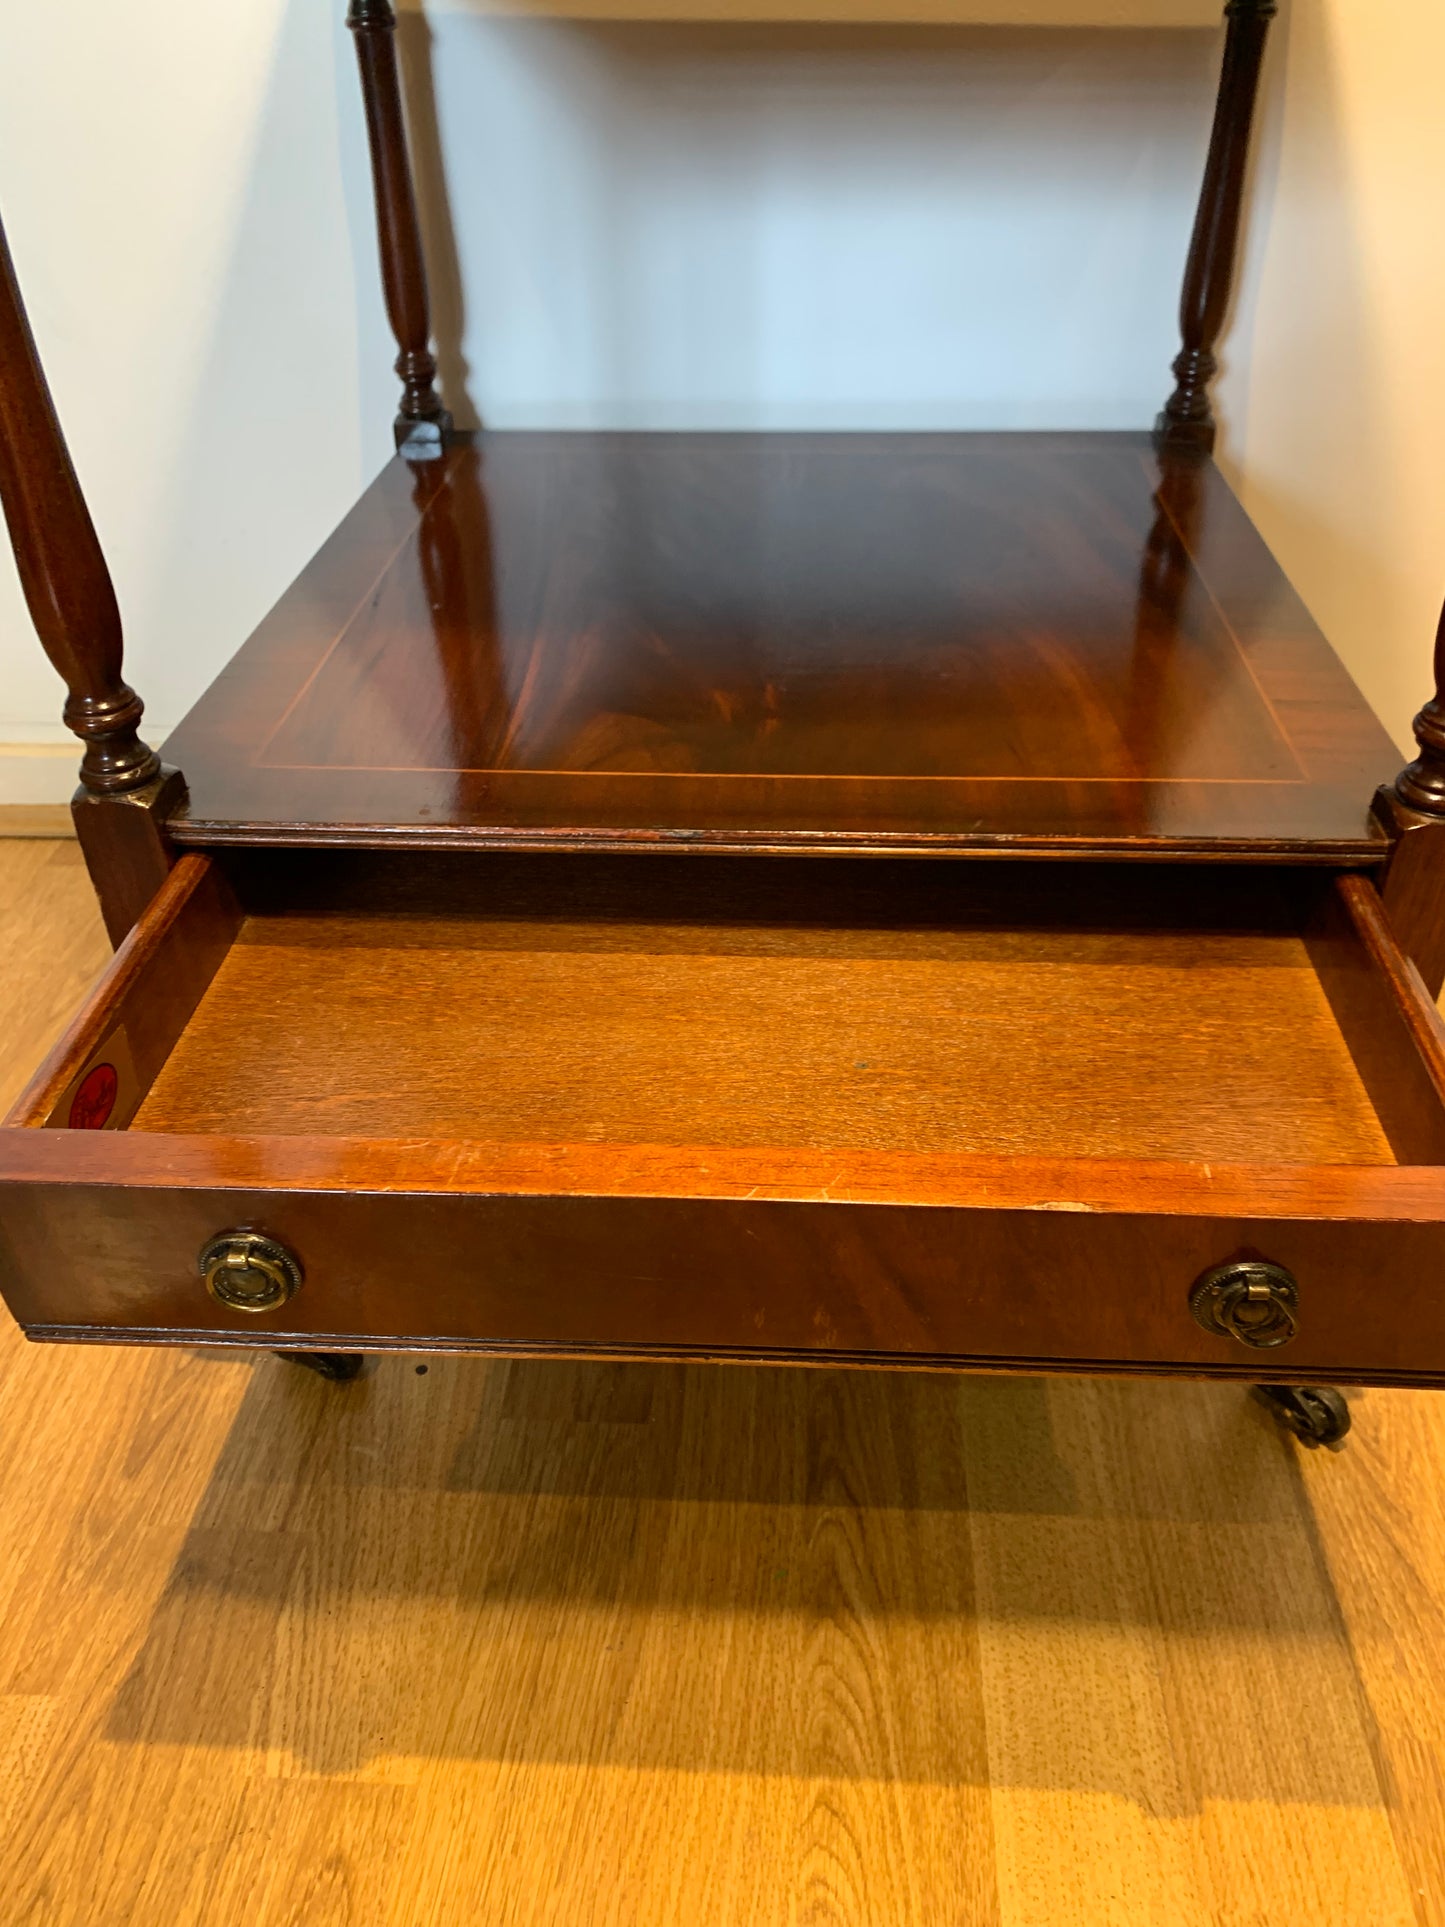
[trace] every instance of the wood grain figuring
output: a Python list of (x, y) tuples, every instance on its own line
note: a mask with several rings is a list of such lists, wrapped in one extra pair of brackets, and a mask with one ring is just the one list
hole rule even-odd
[[(1109, 1212), (1081, 1209), (1068, 1190), (1017, 1208), (985, 1187), (939, 1208), (838, 1199), (829, 1186), (803, 1199), (632, 1196), (572, 1189), (509, 1192), (483, 1183), (437, 1195), (398, 1187), (374, 1145), (371, 1185), (287, 1186), (274, 1164), (254, 1189), (226, 1169), (227, 1140), (174, 1140), (94, 1133), (7, 1132), (0, 1271), (11, 1312), (34, 1336), (299, 1348), (469, 1351), (653, 1358), (744, 1358), (961, 1368), (1180, 1371), (1238, 1377), (1445, 1384), (1445, 1306), (1434, 1284), (1445, 1249), (1441, 1172), (1381, 1172), (1405, 1185), (1354, 1186), (1354, 1209), (1342, 1220), (1321, 1209), (1309, 1184), (1271, 1211), (1272, 1172), (1241, 1197), (1237, 1171), (1213, 1204), (1175, 1197), (1172, 1165), (1133, 1165), (1128, 1200)], [(1287, 1350), (1266, 1355), (1202, 1330), (1189, 1312), (1189, 1289), (1206, 1268), (1252, 1253), (1287, 1267), (1301, 1283), (1302, 1326)], [(203, 1290), (196, 1257), (207, 1240), (237, 1225), (263, 1229), (297, 1255), (307, 1282), (282, 1310), (256, 1316), (218, 1306)], [(65, 1138), (79, 1139), (58, 1183), (27, 1180), (21, 1172), (58, 1165)], [(189, 1149), (213, 1143), (219, 1152), (215, 1179), (194, 1171)], [(1399, 1203), (1425, 1190), (1430, 1207), (1413, 1219)]]
[(1157, 460), (1145, 435), (696, 435), (508, 433), (457, 445), (431, 470), (391, 466), (169, 743), (192, 781), (192, 803), (170, 826), (181, 841), (477, 841), (502, 845), (1229, 854), (1381, 862), (1389, 847), (1368, 803), (1399, 759), (1212, 464)]
[(596, 1145), (312, 1138), (172, 1137), (140, 1130), (108, 1135), (9, 1129), (0, 1134), (0, 1175), (9, 1182), (67, 1188), (112, 1187), (135, 1193), (179, 1187), (227, 1192), (290, 1191), (496, 1197), (679, 1199), (879, 1204), (1089, 1215), (1296, 1217), (1328, 1223), (1381, 1220), (1425, 1227), (1445, 1222), (1445, 1174), (1439, 1167), (1266, 1165), (1085, 1158), (1030, 1158), (872, 1151), (739, 1150), (716, 1146)]
[[(0, 1324), (0, 1884), (8, 1920), (58, 1927), (475, 1927), (626, 1927), (720, 1920), (998, 1927), (1155, 1918), (1202, 1927), (1309, 1918), (1338, 1927), (1443, 1927), (1445, 1911), (1443, 1404), (1421, 1394), (1369, 1393), (1343, 1455), (1298, 1455), (1233, 1386), (434, 1359), (378, 1362), (357, 1385), (335, 1389), (268, 1358), (30, 1345)], [(0, 845), (1, 1104), (49, 1044), (60, 976), (98, 966), (107, 945), (76, 853), (37, 873), (33, 845)]]
[(859, 1148), (1356, 1163), (1387, 1159), (1388, 1146), (1298, 939), (1152, 934), (738, 931), (728, 943), (705, 929), (552, 923), (432, 929), (370, 917), (248, 921), (135, 1120), (150, 1131)]
[(260, 857), (234, 866), (240, 891), (256, 908), (139, 1120), (143, 1129), (602, 1143), (658, 1143), (1099, 1155), (1237, 1157), (1276, 1162), (1365, 1162), (1383, 1155), (1381, 1136), (1295, 934), (1317, 893), (1313, 880), (1101, 867), (1059, 875), (1042, 891), (1027, 868), (950, 873), (906, 863), (792, 867), (605, 859), (454, 858)]

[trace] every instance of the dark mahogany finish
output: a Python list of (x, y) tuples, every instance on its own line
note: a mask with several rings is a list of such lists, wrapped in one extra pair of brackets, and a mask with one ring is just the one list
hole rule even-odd
[[(4, 1147), (11, 1308), (33, 1337), (237, 1346), (708, 1358), (1032, 1370), (1176, 1372), (1241, 1380), (1445, 1384), (1445, 1300), (1434, 1286), (1445, 1250), (1445, 1173), (1432, 1169), (1303, 1173), (1163, 1164), (1088, 1167), (1042, 1166), (1011, 1170), (991, 1160), (936, 1174), (937, 1196), (923, 1200), (918, 1169), (888, 1171), (882, 1154), (838, 1159), (701, 1154), (687, 1195), (661, 1195), (644, 1168), (627, 1188), (625, 1157), (580, 1196), (565, 1188), (572, 1173), (511, 1162), (488, 1146), (469, 1169), (453, 1146), (391, 1147), (337, 1140), (314, 1146), (217, 1139), (160, 1141), (93, 1132), (73, 1146), (30, 1131)], [(1187, 1309), (1191, 1282), (1223, 1256), (1262, 1250), (1301, 1278), (1306, 1304), (1301, 1339), (1281, 1353), (1257, 1352), (1200, 1330)], [(283, 1312), (260, 1318), (211, 1306), (195, 1273), (195, 1251), (220, 1225), (259, 1224), (307, 1258), (308, 1283)]]
[(1227, 314), (1236, 259), (1250, 138), (1269, 23), (1277, 11), (1276, 0), (1228, 0), (1225, 12), (1228, 26), (1212, 132), (1181, 298), (1180, 320), (1183, 346), (1172, 367), (1177, 383), (1156, 424), (1156, 438), (1164, 448), (1212, 450), (1216, 431), (1208, 390), (1217, 369), (1215, 349)]
[[(1445, 1303), (1434, 1284), (1445, 1251), (1445, 1044), (1366, 878), (933, 867), (467, 859), (388, 871), (352, 856), (255, 854), (235, 869), (240, 904), (213, 860), (187, 856), (0, 1133), (0, 1228), (14, 1313), (34, 1336), (313, 1347), (847, 1360), (858, 1363), (1190, 1372), (1288, 1380), (1292, 1376), (1445, 1383)], [(579, 1073), (607, 1131), (540, 1142), (520, 1136), (545, 1066), (530, 1035), (509, 1046), (508, 1014), (529, 994), (540, 1014), (593, 1040), (637, 1022), (609, 986), (623, 969), (641, 996), (718, 964), (753, 999), (832, 976), (831, 1008), (817, 999), (797, 1014), (815, 1028), (799, 1053), (783, 1026), (759, 1036), (743, 1001), (720, 1000), (672, 1039), (672, 1088), (586, 1046)], [(1205, 1269), (1244, 1255), (1287, 1266), (1300, 1281), (1301, 1333), (1285, 1354), (1251, 1350), (1199, 1328), (1189, 1289)], [(281, 1241), (305, 1274), (297, 1294), (262, 1316), (219, 1305), (203, 1289), (196, 1254), (217, 1234), (241, 1225)], [(974, 1111), (977, 1148), (909, 1149), (897, 1126), (934, 1106), (942, 1143), (973, 1101), (969, 1078), (1013, 1073), (1034, 1091), (1035, 1113)], [(134, 1070), (116, 1129), (74, 1129), (69, 1093), (121, 1037)], [(908, 1013), (974, 1026), (963, 1057), (940, 1050), (933, 1075), (909, 1079), (919, 1034)], [(469, 1034), (439, 1093), (422, 1070), (447, 1028), (422, 1035), (440, 1000)], [(1245, 1162), (1208, 1155), (1210, 1145), (1246, 1141), (1244, 1109), (1218, 1095), (1261, 1079), (1255, 1139), (1267, 1155)], [(1102, 1052), (1082, 1083), (1062, 1065), (1075, 1026), (1119, 1029), (1125, 1048)], [(1079, 1155), (1137, 1112), (1137, 1142), (1156, 1147), (1176, 1134), (1196, 1155)], [(1167, 978), (1179, 1034), (1132, 1013)], [(1058, 983), (1060, 1011), (1018, 1002), (1018, 972)], [(469, 1007), (496, 992), (494, 973), (532, 977), (490, 1020)], [(309, 954), (333, 985), (330, 1001), (290, 991)], [(816, 1064), (814, 1107), (789, 1103), (785, 1089), (806, 1059)], [(282, 1045), (269, 1074), (265, 1049), (228, 1057), (237, 1026)], [(336, 1080), (358, 1039), (372, 1058), (366, 1090)], [(417, 1115), (491, 1129), (418, 1136)], [(1220, 969), (1239, 979), (1227, 993), (1244, 1021), (1219, 1022)], [(448, 957), (470, 964), (459, 992), (445, 987)], [(544, 1008), (558, 984), (573, 987), (553, 1020)], [(858, 1141), (866, 1090), (877, 1127)]]
[(1403, 956), (1378, 892), (1366, 877), (1342, 876), (1313, 921), (1309, 939), (1313, 963), (1361, 1079), (1398, 1161), (1406, 1165), (1445, 1164), (1445, 1027), (1415, 966)]
[[(389, 0), (352, 0), (388, 314), (400, 350), (400, 452), (172, 740), (192, 797), (139, 740), (112, 594), (5, 259), (0, 296), (0, 483), (31, 605), (87, 751), (76, 817), (120, 952), (0, 1133), (0, 1270), (8, 1303), (33, 1337), (219, 1344), (324, 1354), (393, 1348), (1122, 1371), (1445, 1385), (1445, 1035), (1430, 1000), (1445, 967), (1445, 682), (1420, 719), (1421, 758), (1390, 787), (1391, 745), (1213, 466), (1209, 387), (1237, 249), (1248, 140), (1272, 0), (1232, 0), (1215, 122), (1185, 282), (1176, 387), (1154, 435), (494, 435), (458, 440), (439, 399)], [(1300, 1331), (1286, 1352), (1259, 1352), (1190, 1313), (1198, 1276), (1241, 1261), (1286, 1267), (1299, 1281)], [(271, 1309), (209, 1297), (197, 1254), (246, 1229), (279, 1241), (299, 1288)]]
[(0, 492), (26, 601), (45, 651), (69, 689), (64, 720), (85, 746), (80, 779), (94, 793), (108, 795), (139, 789), (159, 775), (159, 758), (137, 735), (143, 705), (122, 677), (123, 638), (114, 590), (51, 398), (26, 315), (4, 232), (0, 227)]
[(159, 776), (143, 787), (117, 796), (98, 796), (83, 787), (76, 792), (71, 807), (77, 834), (112, 944), (120, 943), (166, 878), (176, 856), (169, 829), (175, 813), (183, 809), (186, 796), (185, 781), (178, 770), (164, 765)]
[(389, 0), (351, 0), (347, 21), (355, 39), (371, 157), (383, 285), (388, 316), (399, 350), (396, 368), (404, 387), (395, 429), (397, 448), (410, 460), (431, 460), (440, 455), (451, 422), (434, 387), (437, 365), (431, 346), (427, 283), (398, 76), (395, 15)]
[(1211, 464), (1159, 462), (1144, 435), (793, 435), (495, 434), (455, 446), (435, 471), (390, 467), (172, 740), (192, 779), (191, 806), (173, 829), (183, 842), (352, 840), (924, 852), (1243, 854), (1371, 863), (1388, 850), (1367, 802), (1398, 756)]
[(118, 942), (163, 879), (170, 861), (161, 821), (184, 792), (138, 733), (143, 704), (123, 678), (123, 635), (114, 589), (64, 438), (29, 326), (4, 231), (0, 226), (0, 492), (27, 604), (43, 647), (69, 690), (63, 718), (84, 745), (75, 815), (78, 829), (112, 937)]
[(1435, 693), (1414, 720), (1414, 731), (1420, 752), (1417, 758), (1400, 773), (1395, 786), (1399, 798), (1407, 807), (1423, 815), (1445, 818), (1445, 612), (1443, 612), (1436, 634), (1434, 661)]
[(1413, 722), (1420, 754), (1376, 800), (1376, 814), (1394, 843), (1384, 887), (1385, 901), (1405, 948), (1417, 964), (1432, 995), (1438, 996), (1445, 982), (1445, 617), (1443, 613), (1437, 631), (1434, 662), (1435, 693)]

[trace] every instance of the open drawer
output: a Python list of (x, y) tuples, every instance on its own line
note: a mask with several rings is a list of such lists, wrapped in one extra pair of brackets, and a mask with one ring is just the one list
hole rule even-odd
[(0, 1277), (12, 1311), (32, 1337), (327, 1348), (441, 1349), (1182, 1371), (1281, 1379), (1445, 1381), (1445, 1046), (1434, 1007), (1395, 945), (1369, 881), (1304, 869), (479, 855), (400, 858), (356, 851), (186, 855), (0, 1132)]

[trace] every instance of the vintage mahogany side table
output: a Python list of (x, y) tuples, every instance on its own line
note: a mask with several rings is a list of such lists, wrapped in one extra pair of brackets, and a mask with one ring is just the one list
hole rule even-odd
[(1185, 283), (1175, 389), (1149, 434), (456, 434), (438, 396), (389, 0), (352, 0), (389, 315), (399, 346), (398, 454), (168, 743), (165, 765), (140, 737), (113, 591), (45, 383), (7, 253), (0, 278), (0, 490), (36, 630), (70, 692), (64, 715), (85, 746), (74, 816), (117, 955), (0, 1132), (0, 1281), (31, 1338), (264, 1347), (349, 1377), (366, 1351), (442, 1351), (1209, 1375), (1263, 1385), (1280, 1418), (1308, 1442), (1338, 1442), (1349, 1418), (1333, 1382), (1445, 1385), (1445, 1038), (1432, 1001), (1445, 975), (1445, 691), (1418, 718), (1419, 759), (1391, 782), (1391, 745), (1214, 467), (1209, 384), (1233, 271), (1247, 146), (1272, 0), (1229, 0), (1222, 80)]

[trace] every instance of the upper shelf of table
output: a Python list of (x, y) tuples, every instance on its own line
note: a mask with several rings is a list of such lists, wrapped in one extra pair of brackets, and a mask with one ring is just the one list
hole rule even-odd
[(1199, 456), (1160, 461), (1145, 434), (664, 435), (503, 433), (457, 443), (441, 463), (391, 465), (165, 749), (188, 774), (190, 805), (171, 827), (180, 841), (457, 841), (506, 846), (1188, 854), (1379, 862), (1388, 848), (1368, 803), (1399, 757), (1213, 465)]
[(914, 25), (957, 25), (961, 27), (1219, 27), (1221, 0), (899, 0), (897, 5), (884, 0), (399, 0), (398, 13), (465, 13), (509, 19), (654, 19), (658, 21), (838, 21), (883, 27)]
[(1026, 27), (1125, 28), (1218, 28), (1220, 0), (899, 0), (895, 5), (883, 0), (400, 0), (397, 11), (525, 18), (691, 22), (794, 22), (875, 24), (882, 26), (945, 24)]

